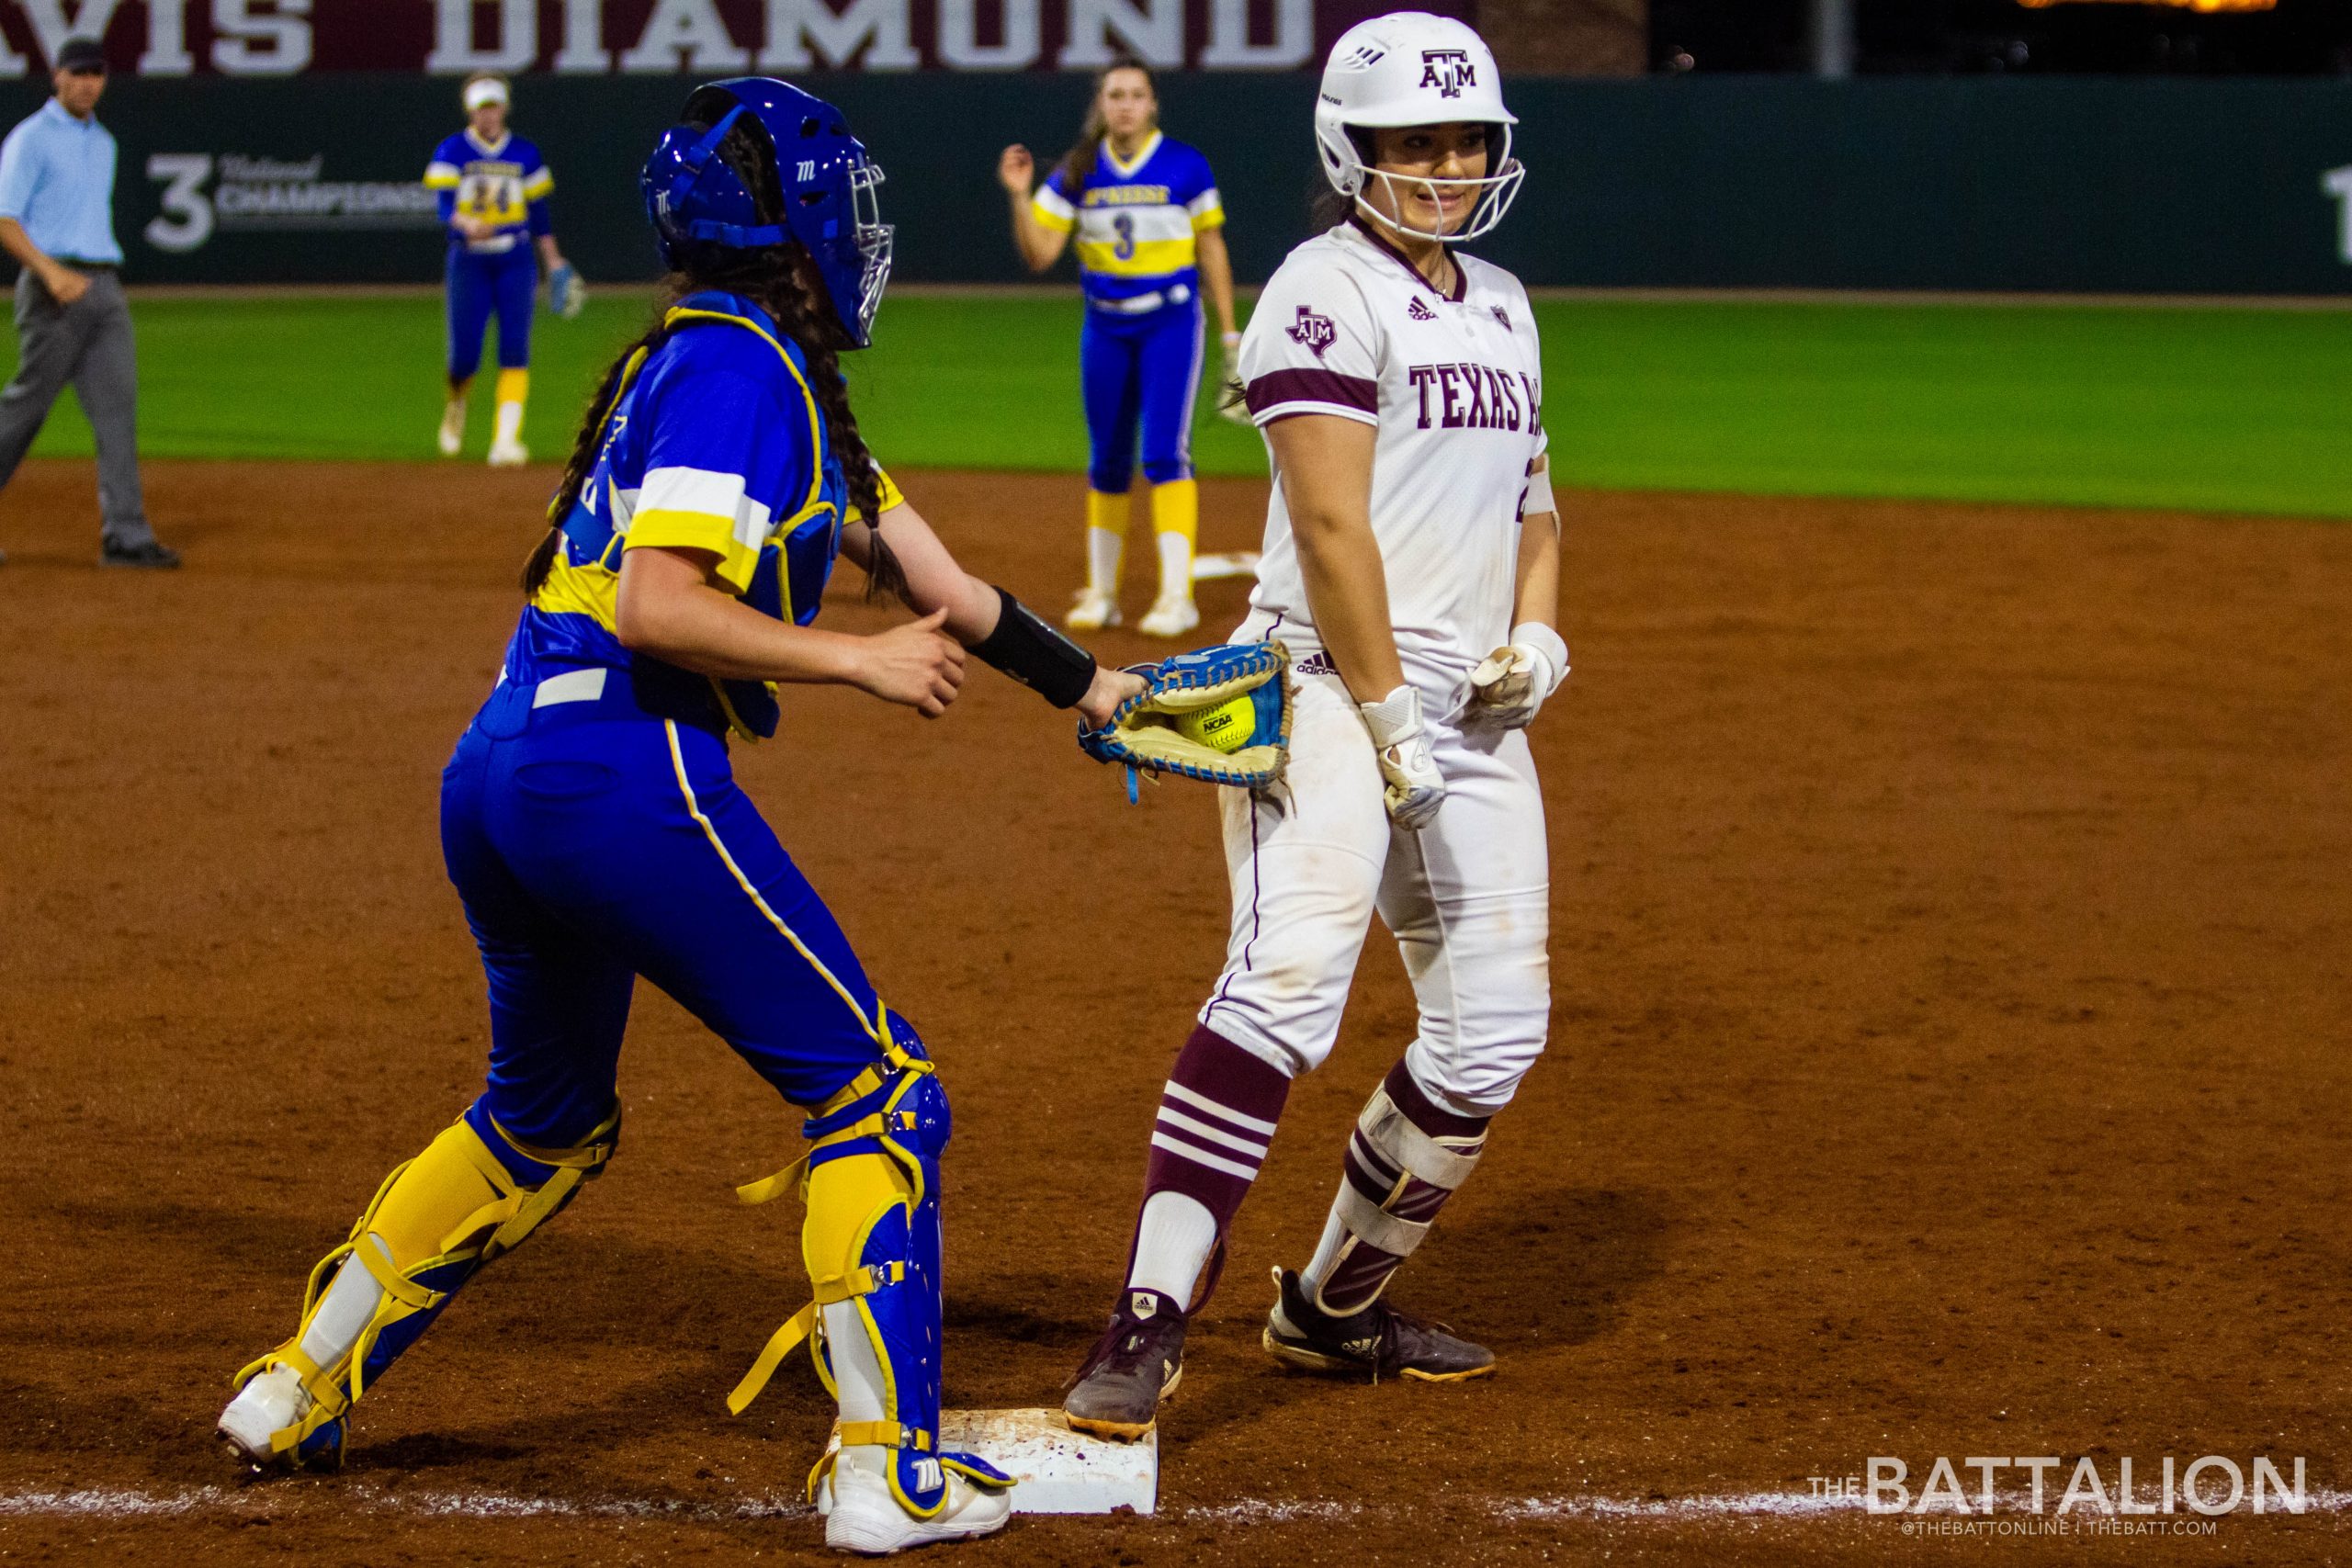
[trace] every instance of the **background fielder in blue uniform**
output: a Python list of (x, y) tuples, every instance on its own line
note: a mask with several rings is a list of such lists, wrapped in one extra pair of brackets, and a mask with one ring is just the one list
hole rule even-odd
[(536, 145), (508, 130), (509, 91), (504, 80), (492, 74), (469, 78), (462, 91), (469, 125), (437, 145), (423, 182), (435, 193), (440, 216), (448, 231), (446, 274), (448, 392), (438, 436), (441, 454), (454, 457), (462, 446), (469, 391), (480, 364), (485, 328), (494, 314), (497, 321), (499, 378), (490, 463), (498, 467), (528, 461), (520, 431), (527, 397), (530, 334), (540, 265), (549, 276), (552, 304), (569, 315), (578, 312), (577, 279), (557, 248), (548, 206), (553, 176)]
[[(831, 1477), (831, 1545), (868, 1553), (991, 1532), (1008, 1517), (1007, 1479), (976, 1458), (939, 1450), (942, 1330), (941, 1156), (951, 1131), (946, 1095), (920, 1035), (885, 1005), (837, 922), (730, 775), (728, 740), (774, 735), (782, 682), (840, 682), (936, 717), (961, 686), (965, 648), (1097, 725), (1142, 682), (1095, 662), (1004, 592), (967, 576), (877, 468), (856, 435), (836, 351), (865, 345), (888, 270), (891, 233), (875, 202), (879, 175), (833, 107), (780, 82), (746, 78), (700, 88), (648, 162), (641, 182), (673, 278), (660, 320), (607, 374), (567, 465), (498, 682), (443, 773), (442, 845), (488, 976), (492, 1042), (486, 1088), (452, 1125), (388, 1178), (348, 1235), (314, 1270), (295, 1336), (244, 1369), (219, 1431), (257, 1468), (340, 1455), (350, 1408), (482, 1265), (519, 1244), (603, 1170), (618, 1145), (616, 1065), (637, 977), (652, 980), (719, 1035), (784, 1099), (808, 1112), (804, 1158), (739, 1193), (752, 1203), (797, 1189), (806, 1200), (801, 1249), (817, 1297), (772, 1337), (728, 1403), (740, 1412), (804, 1339), (839, 1397), (841, 1447), (810, 1477)], [(927, 615), (871, 637), (815, 629), (824, 585), (842, 553)]]
[(1139, 433), (1143, 475), (1150, 484), (1159, 570), (1159, 594), (1138, 627), (1148, 635), (1177, 637), (1199, 625), (1192, 588), (1199, 502), (1191, 463), (1190, 431), (1201, 369), (1204, 291), (1217, 316), (1228, 367), (1238, 344), (1221, 202), (1204, 155), (1160, 132), (1152, 78), (1139, 64), (1121, 62), (1103, 71), (1080, 140), (1033, 192), (1034, 159), (1023, 146), (1005, 149), (998, 175), (1011, 197), (1014, 239), (1033, 272), (1050, 268), (1074, 233), (1086, 308), (1080, 338), (1081, 385), (1090, 441), (1087, 585), (1065, 622), (1077, 630), (1119, 624), (1118, 585)]

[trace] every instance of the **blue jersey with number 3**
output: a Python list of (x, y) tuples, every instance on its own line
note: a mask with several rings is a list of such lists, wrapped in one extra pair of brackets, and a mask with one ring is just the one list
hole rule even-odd
[(1073, 233), (1084, 288), (1089, 300), (1114, 303), (1159, 292), (1170, 303), (1182, 303), (1198, 291), (1196, 236), (1225, 222), (1221, 203), (1207, 161), (1198, 150), (1155, 131), (1132, 163), (1120, 163), (1105, 140), (1091, 168), (1072, 190), (1057, 167), (1036, 190), (1032, 209), (1039, 223), (1057, 232)]

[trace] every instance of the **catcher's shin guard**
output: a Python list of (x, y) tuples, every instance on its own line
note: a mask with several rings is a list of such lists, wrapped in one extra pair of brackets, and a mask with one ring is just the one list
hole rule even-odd
[[(619, 1106), (575, 1148), (540, 1149), (512, 1139), (479, 1101), (417, 1156), (393, 1169), (343, 1244), (321, 1259), (311, 1275), (299, 1327), (291, 1339), (238, 1371), (232, 1383), (241, 1390), (261, 1374), (289, 1370), (301, 1382), (292, 1423), (269, 1433), (266, 1454), (234, 1434), (231, 1438), (256, 1462), (312, 1460), (339, 1450), (346, 1411), (431, 1323), (449, 1299), (481, 1266), (517, 1246), (573, 1198), (582, 1183), (599, 1175), (617, 1146)], [(337, 1322), (357, 1325), (340, 1333), (321, 1318), (335, 1297)], [(355, 1314), (347, 1303), (354, 1291), (362, 1295)]]
[(1443, 1202), (1468, 1179), (1483, 1151), (1487, 1121), (1447, 1112), (1430, 1102), (1398, 1063), (1364, 1107), (1347, 1146), (1342, 1176), (1320, 1246), (1303, 1280), (1313, 1306), (1339, 1316), (1361, 1312), (1376, 1301), (1398, 1267), (1420, 1245)]
[[(840, 1440), (843, 1449), (870, 1445), (889, 1450), (888, 1483), (894, 1500), (916, 1519), (933, 1519), (948, 1506), (950, 1473), (988, 1490), (1011, 1486), (1011, 1478), (973, 1455), (941, 1452), (942, 1248), (938, 1159), (952, 1133), (948, 1101), (913, 1030), (893, 1015), (885, 1058), (837, 1094), (803, 1127), (811, 1152), (784, 1172), (738, 1190), (742, 1201), (758, 1204), (782, 1195), (797, 1171), (806, 1207), (802, 1247), (816, 1297), (773, 1336), (727, 1403), (739, 1415), (758, 1395), (784, 1358), (806, 1337), (820, 1380), (837, 1388), (821, 1325), (827, 1318), (862, 1332), (879, 1368), (878, 1412), (850, 1407), (845, 1378)], [(811, 1497), (835, 1461), (829, 1451), (808, 1478)], [(839, 1303), (854, 1306), (854, 1315), (821, 1311)]]

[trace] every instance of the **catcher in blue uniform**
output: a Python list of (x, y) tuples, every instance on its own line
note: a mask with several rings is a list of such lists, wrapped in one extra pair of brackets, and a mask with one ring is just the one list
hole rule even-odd
[[(394, 1169), (348, 1235), (314, 1269), (295, 1335), (245, 1369), (219, 1428), (241, 1460), (264, 1468), (338, 1457), (351, 1407), (481, 1267), (525, 1240), (604, 1170), (619, 1140), (616, 1062), (639, 975), (691, 1010), (807, 1119), (804, 1158), (740, 1194), (753, 1202), (797, 1189), (806, 1197), (802, 1248), (816, 1299), (775, 1334), (729, 1403), (740, 1411), (804, 1338), (840, 1403), (840, 1449), (809, 1479), (831, 1478), (831, 1545), (871, 1553), (994, 1531), (1008, 1515), (1007, 1479), (977, 1458), (939, 1450), (942, 1320), (940, 1161), (951, 1127), (941, 1079), (915, 1028), (886, 1005), (831, 915), (729, 775), (728, 742), (773, 733), (782, 683), (833, 681), (936, 716), (957, 696), (966, 649), (1099, 726), (1143, 687), (1136, 676), (1104, 670), (1008, 594), (968, 577), (873, 463), (857, 434), (835, 354), (865, 345), (889, 267), (891, 229), (878, 219), (879, 173), (832, 107), (781, 82), (741, 78), (699, 88), (644, 166), (642, 190), (673, 276), (656, 324), (606, 375), (549, 511), (551, 529), (526, 568), (526, 601), (497, 683), (443, 774), (443, 850), (490, 977), (492, 1042), (486, 1089), (419, 1155)], [(836, 555), (844, 553), (922, 616), (872, 637), (811, 626)]]

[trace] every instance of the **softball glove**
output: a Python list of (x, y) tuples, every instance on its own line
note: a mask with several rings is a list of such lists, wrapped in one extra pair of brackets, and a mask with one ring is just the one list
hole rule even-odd
[(586, 302), (587, 291), (575, 268), (568, 262), (553, 269), (548, 277), (548, 305), (550, 311), (565, 319), (574, 319), (582, 313)]
[(1130, 800), (1135, 799), (1139, 772), (1147, 771), (1250, 788), (1263, 788), (1279, 781), (1286, 768), (1292, 709), (1289, 654), (1281, 642), (1215, 645), (1152, 664), (1129, 667), (1147, 682), (1143, 692), (1129, 699), (1099, 729), (1080, 726), (1079, 744), (1089, 756), (1126, 768)]

